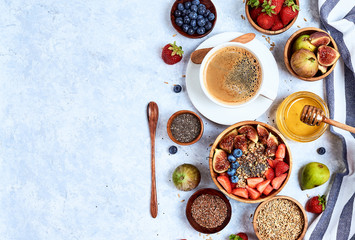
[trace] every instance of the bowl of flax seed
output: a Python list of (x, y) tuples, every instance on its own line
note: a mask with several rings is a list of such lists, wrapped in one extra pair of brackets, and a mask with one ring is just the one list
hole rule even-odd
[(286, 196), (277, 196), (261, 203), (256, 209), (254, 213), (253, 221), (253, 225), (256, 235), (259, 240), (299, 240), (303, 239), (307, 229), (308, 224), (307, 220), (307, 216), (305, 211), (301, 204), (293, 198)]

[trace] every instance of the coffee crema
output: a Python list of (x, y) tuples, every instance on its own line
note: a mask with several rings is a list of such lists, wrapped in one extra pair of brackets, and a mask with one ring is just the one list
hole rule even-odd
[(227, 105), (238, 105), (247, 102), (257, 94), (261, 86), (262, 80), (262, 71), (258, 59), (249, 51), (243, 48), (235, 46), (229, 46), (218, 50), (210, 57), (203, 71), (203, 80), (206, 88), (210, 95), (218, 101)]

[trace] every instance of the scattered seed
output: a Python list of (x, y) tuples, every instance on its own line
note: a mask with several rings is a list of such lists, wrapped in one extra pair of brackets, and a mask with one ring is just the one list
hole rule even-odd
[(304, 21), (307, 22), (307, 20), (308, 19), (304, 18)]
[(182, 77), (186, 77), (186, 75), (182, 75)]
[(164, 82), (166, 84), (170, 84), (168, 82)]
[(298, 25), (297, 26), (298, 28), (302, 28)]
[(173, 37), (177, 36), (177, 34), (174, 34)]
[(186, 200), (181, 200), (181, 202), (184, 202)]

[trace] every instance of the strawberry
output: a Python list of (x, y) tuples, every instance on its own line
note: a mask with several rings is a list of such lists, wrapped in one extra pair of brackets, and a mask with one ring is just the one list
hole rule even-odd
[(281, 161), (283, 160), (277, 159), (272, 160), (274, 159), (267, 159), (268, 162), (271, 168), (275, 168), (277, 163), (280, 161)]
[(277, 177), (286, 172), (289, 170), (289, 165), (286, 163), (282, 161), (278, 161), (275, 167), (275, 176)]
[(252, 188), (255, 188), (257, 184), (258, 184), (264, 181), (264, 179), (262, 178), (254, 177), (250, 177), (248, 178), (247, 179), (247, 185)]
[(257, 19), (257, 22), (260, 27), (266, 30), (270, 29), (273, 25), (274, 24), (274, 20), (273, 16), (271, 16), (265, 13), (263, 13), (259, 15)]
[(248, 199), (248, 192), (246, 188), (236, 188), (232, 190), (232, 194), (234, 194), (234, 195), (242, 197)]
[(282, 184), (286, 178), (287, 177), (287, 173), (285, 173), (279, 176), (274, 178), (271, 182), (272, 187), (276, 190), (279, 189)]
[(271, 180), (275, 177), (275, 173), (273, 169), (272, 168), (268, 168), (265, 172), (265, 174), (264, 174), (267, 180)]
[(235, 234), (231, 234), (229, 237), (229, 240), (248, 240), (248, 236), (244, 233), (240, 232), (242, 233)]
[(285, 5), (287, 5), (283, 7), (280, 12), (280, 17), (282, 22), (285, 26), (290, 22), (298, 15), (299, 7), (299, 6), (294, 3), (293, 0), (285, 0)]
[(248, 6), (255, 8), (253, 7), (257, 7), (261, 6), (262, 3), (263, 5), (264, 0), (260, 1), (262, 0), (248, 0), (247, 5), (250, 5)]
[(258, 8), (253, 8), (250, 10), (250, 14), (251, 18), (255, 21), (254, 22), (256, 21), (258, 16), (261, 14), (262, 10), (262, 8), (260, 7), (256, 7)]
[(272, 31), (276, 31), (281, 29), (285, 27), (284, 26), (282, 22), (281, 21), (279, 14), (278, 15), (274, 15), (274, 24), (271, 28)]
[(248, 192), (250, 198), (254, 200), (259, 198), (261, 194), (261, 193), (254, 189), (249, 187), (250, 186), (246, 186), (246, 188)]
[(162, 51), (162, 58), (166, 64), (172, 65), (177, 63), (181, 61), (183, 54), (184, 53), (181, 46), (177, 46), (175, 40), (173, 44), (171, 44), (171, 43), (164, 46), (163, 50)]
[(270, 185), (268, 185), (263, 192), (263, 194), (267, 196), (267, 195), (271, 194), (270, 193), (273, 189), (274, 188)]
[(268, 185), (269, 185), (271, 181), (270, 180), (266, 180), (262, 182), (258, 184), (257, 184), (256, 188), (260, 193), (264, 193), (263, 192)]
[[(280, 143), (275, 154), (275, 158), (283, 158), (281, 159), (285, 158), (286, 152), (286, 148), (285, 144), (281, 143), (281, 145)], [(278, 19), (280, 20), (279, 17)], [(280, 22), (281, 24), (281, 21)]]
[(324, 211), (326, 202), (325, 197), (325, 195), (320, 196), (320, 195), (316, 196), (315, 196), (308, 200), (308, 202), (306, 204), (306, 211), (314, 213), (318, 213), (318, 214)]
[(262, 5), (263, 11), (269, 15), (274, 14), (278, 14), (283, 6), (284, 0), (266, 0), (268, 1), (264, 1)]
[(236, 188), (237, 183), (232, 183), (231, 181), (231, 188), (234, 189)]
[(232, 188), (231, 183), (228, 177), (226, 176), (219, 176), (218, 175), (217, 180), (223, 187), (227, 192), (229, 195), (232, 191)]

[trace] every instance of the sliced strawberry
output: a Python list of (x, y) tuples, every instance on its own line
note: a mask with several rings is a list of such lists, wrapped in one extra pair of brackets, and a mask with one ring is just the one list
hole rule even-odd
[(236, 188), (237, 184), (238, 183), (232, 183), (231, 181), (231, 186), (232, 190)]
[(254, 200), (259, 198), (261, 194), (261, 193), (254, 189), (248, 186), (246, 186), (246, 188), (248, 192), (250, 198)]
[(264, 193), (263, 192), (268, 185), (270, 184), (271, 180), (266, 180), (262, 182), (258, 184), (257, 184), (256, 188), (260, 193)]
[(286, 163), (282, 161), (278, 161), (275, 167), (275, 176), (277, 177), (286, 172), (289, 170), (289, 165)]
[(275, 160), (271, 159), (267, 159), (268, 162), (271, 168), (275, 168), (277, 163), (282, 160), (278, 159), (273, 159)]
[(284, 158), (276, 158), (273, 160), (278, 161), (284, 161)]
[(275, 158), (283, 158), (281, 159), (285, 158), (286, 152), (286, 148), (285, 144), (281, 143), (278, 147), (275, 155)]
[(273, 16), (271, 16), (265, 13), (263, 13), (259, 15), (257, 19), (257, 22), (260, 27), (266, 30), (270, 29), (273, 25), (274, 24), (274, 20)]
[(276, 31), (281, 29), (285, 27), (284, 26), (279, 16), (280, 15), (274, 15), (274, 24), (271, 28), (272, 31)]
[(268, 168), (265, 172), (265, 174), (264, 174), (267, 180), (272, 180), (275, 176), (275, 174), (274, 169), (270, 168)]
[(257, 184), (258, 184), (264, 181), (264, 179), (262, 178), (254, 177), (250, 177), (252, 178), (247, 178), (247, 185), (252, 188), (255, 188)]
[(234, 195), (242, 197), (248, 199), (248, 190), (245, 188), (236, 188), (232, 190), (232, 194), (234, 194)]
[(254, 21), (255, 22), (257, 21), (257, 17), (262, 13), (262, 8), (260, 7), (256, 7), (258, 8), (252, 8), (250, 11), (250, 16)]
[(276, 190), (279, 189), (282, 184), (286, 178), (287, 177), (287, 173), (285, 173), (279, 176), (274, 178), (271, 182), (272, 187)]
[(218, 175), (217, 180), (223, 187), (227, 192), (227, 193), (231, 193), (232, 192), (232, 188), (231, 183), (228, 177), (226, 176), (219, 176)]
[(263, 192), (263, 194), (267, 196), (267, 195), (271, 194), (270, 193), (273, 189), (273, 187), (269, 184), (265, 189)]

